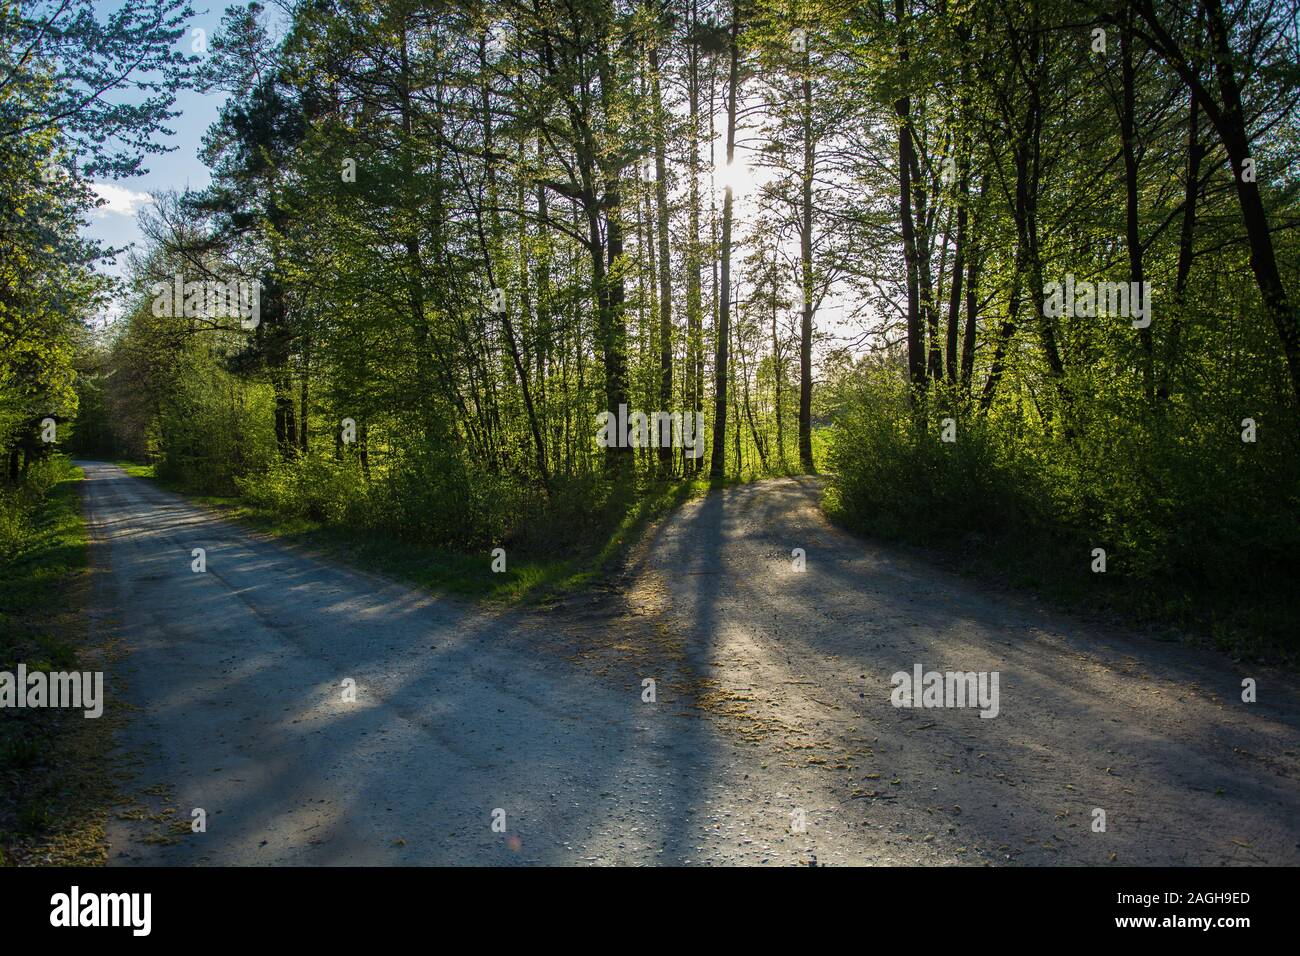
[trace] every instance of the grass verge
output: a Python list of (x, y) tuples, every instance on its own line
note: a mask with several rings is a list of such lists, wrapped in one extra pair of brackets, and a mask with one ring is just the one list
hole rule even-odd
[(591, 531), (575, 539), (508, 550), (505, 571), (494, 574), (492, 553), (462, 553), (389, 537), (368, 528), (357, 528), (295, 516), (287, 517), (238, 497), (197, 494), (156, 476), (152, 465), (117, 461), (128, 474), (154, 482), (196, 504), (253, 529), (354, 566), (403, 581), (428, 590), (494, 604), (542, 604), (605, 581), (620, 568), (625, 556), (653, 525), (682, 504), (724, 484), (705, 480), (655, 481), (621, 486), (611, 490)]
[[(13, 674), (21, 662), (30, 672), (102, 669), (90, 661), (86, 609), (89, 595), (88, 536), (77, 488), (83, 473), (62, 458), (43, 461), (22, 485), (4, 488), (0, 500), (4, 532), (0, 545), (0, 670)], [(86, 719), (81, 710), (64, 708), (6, 709), (0, 724), (0, 863), (7, 865), (86, 865), (102, 863), (105, 857), (104, 823), (112, 793), (105, 757), (111, 744), (111, 731), (105, 719)]]

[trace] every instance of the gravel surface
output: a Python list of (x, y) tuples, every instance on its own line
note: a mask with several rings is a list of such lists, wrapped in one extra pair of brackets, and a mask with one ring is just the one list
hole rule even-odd
[[(1080, 623), (831, 528), (817, 510), (818, 484), (789, 478), (727, 489), (686, 505), (637, 551), (617, 588), (574, 597), (549, 609), (498, 613), (417, 592), (243, 530), (109, 464), (82, 462), (96, 576), (93, 623), (127, 652), (106, 681), (107, 704), (132, 711), (119, 740), (127, 797), (109, 825), (110, 864), (1148, 864), (1300, 864), (1300, 703), (1291, 675), (1237, 667), (1221, 655)], [(999, 715), (982, 719), (977, 708), (894, 708), (890, 675), (922, 669), (999, 673)], [(1258, 703), (1241, 703), (1242, 677), (1258, 681)], [(207, 571), (192, 571), (192, 548), (206, 548)], [(191, 831), (194, 809), (206, 811), (206, 832)], [(1106, 832), (1094, 831), (1095, 808), (1106, 811)], [(805, 570), (796, 570), (792, 549), (805, 550)]]

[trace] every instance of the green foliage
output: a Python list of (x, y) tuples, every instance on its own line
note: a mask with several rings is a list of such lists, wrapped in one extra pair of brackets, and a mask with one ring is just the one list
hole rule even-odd
[(206, 494), (234, 494), (239, 479), (267, 468), (275, 459), (275, 438), (269, 415), (272, 399), (269, 388), (258, 384), (241, 382), (208, 361), (192, 363), (175, 380), (175, 389), (162, 400), (152, 429), (152, 441), (158, 478)]
[(296, 517), (316, 522), (346, 523), (353, 526), (369, 527), (371, 514), (369, 487), (355, 462), (337, 462), (317, 457), (273, 464), (267, 471), (243, 477), (236, 482), (243, 498), (252, 506), (263, 509), (285, 518)]
[[(1232, 650), (1297, 655), (1294, 625), (1300, 606), (1291, 583), (1300, 568), (1300, 528), (1293, 519), (1300, 501), (1300, 460), (1295, 439), (1286, 428), (1272, 428), (1256, 443), (1243, 442), (1233, 402), (1205, 400), (1194, 415), (1187, 404), (1155, 414), (1099, 397), (1085, 401), (1071, 432), (1048, 432), (1005, 413), (988, 418), (931, 407), (927, 422), (909, 406), (905, 381), (898, 368), (864, 364), (839, 384), (844, 403), (834, 426), (829, 459), (833, 477), (827, 500), (829, 511), (846, 526), (865, 533), (953, 552), (969, 567), (1092, 610), (1102, 607), (1205, 634)], [(941, 441), (941, 419), (956, 418), (956, 442)], [(1262, 421), (1289, 422), (1286, 403), (1260, 416)], [(1093, 548), (1106, 550), (1106, 573), (1091, 571)]]
[[(723, 435), (712, 398), (726, 389), (725, 475), (736, 480), (790, 472), (809, 436), (817, 463), (828, 439), (837, 514), (859, 530), (958, 550), (975, 563), (1090, 606), (1102, 603), (1211, 631), (1223, 642), (1295, 629), (1290, 588), (1300, 367), (1294, 288), (1297, 254), (1295, 35), (1283, 9), (1254, 0), (1225, 8), (1225, 33), (1211, 37), (1194, 7), (1065, 2), (735, 3), (540, 3), (489, 11), (475, 3), (297, 4), (274, 31), (261, 3), (229, 8), (202, 81), (230, 94), (201, 151), (213, 181), (202, 193), (162, 198), (145, 223), (152, 244), (133, 266), (125, 315), (107, 346), (78, 366), (56, 310), (52, 332), (28, 336), (22, 384), (0, 378), (0, 425), (30, 432), (31, 414), (66, 394), (72, 368), (82, 371), (83, 443), (154, 463), (159, 480), (206, 496), (236, 496), (259, 520), (359, 547), (388, 542), (416, 580), (456, 579), (457, 560), (503, 545), (529, 556), (496, 589), (580, 576), (715, 462), (600, 448), (597, 415), (611, 407), (704, 413), (707, 438)], [(262, 320), (252, 329), (215, 314), (154, 315), (147, 290), (179, 275), (260, 280)], [(1147, 282), (1153, 319), (1046, 309), (1049, 284)], [(726, 103), (735, 93), (751, 178), (724, 250), (722, 166)], [(717, 382), (724, 252), (731, 266), (727, 370)], [(1227, 87), (1238, 87), (1248, 130), (1225, 127)], [(1236, 177), (1243, 148), (1257, 160), (1257, 181)], [(1088, 570), (1093, 547), (1108, 551), (1106, 575)], [(1259, 423), (1260, 442), (1240, 442), (1242, 419)], [(940, 441), (943, 418), (956, 420), (957, 442)], [(738, 90), (729, 71), (734, 17)], [(58, 152), (54, 131), (32, 153)], [(50, 271), (43, 289), (79, 274)], [(21, 303), (41, 315), (34, 286)]]
[(143, 156), (167, 151), (157, 135), (164, 131), (176, 92), (186, 80), (192, 58), (173, 49), (193, 11), (186, 0), (143, 0), (106, 13), (92, 0), (30, 1), (0, 0), (0, 445), (11, 480), (50, 450), (41, 432), (43, 421), (52, 417), (63, 428), (77, 413), (74, 358), (86, 335), (83, 323), (101, 303), (109, 283), (91, 267), (109, 252), (79, 236), (88, 212), (99, 203), (90, 185), (94, 177), (118, 178), (139, 172)]
[[(83, 474), (60, 455), (33, 462), (20, 483), (0, 484), (0, 670), (12, 671), (20, 661), (30, 669), (63, 671), (87, 668), (90, 662), (79, 653), (87, 631), (88, 537), (77, 486)], [(86, 721), (79, 712), (61, 708), (28, 708), (6, 712), (0, 720), (0, 865), (65, 863), (83, 865), (103, 862), (102, 834), (95, 831), (111, 800), (112, 774), (105, 771), (105, 760), (112, 745), (111, 717)]]
[(84, 543), (84, 528), (78, 533), (79, 521), (76, 517), (74, 482), (82, 475), (65, 457), (54, 456), (33, 464), (20, 483), (0, 483), (0, 568), (6, 569), (5, 581), (13, 586), (20, 576), (20, 562), (26, 554), (39, 553), (43, 561), (53, 555), (64, 555), (67, 560), (50, 565), (54, 572), (63, 567), (77, 567), (85, 562), (68, 551)]
[[(67, 140), (69, 154), (81, 160), (86, 175), (115, 177), (137, 173), (144, 154), (166, 150), (155, 137), (174, 114), (169, 111), (174, 94), (188, 80), (189, 68), (197, 58), (174, 50), (194, 12), (187, 0), (136, 0), (106, 14), (91, 0), (3, 0), (0, 4), (0, 63), (5, 89), (0, 101), (0, 130), (34, 136), (55, 129)], [(132, 86), (142, 94), (137, 100), (107, 95)]]

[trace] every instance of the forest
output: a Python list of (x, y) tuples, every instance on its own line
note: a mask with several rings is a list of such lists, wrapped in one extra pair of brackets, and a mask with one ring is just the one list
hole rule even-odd
[[(1300, 474), (1299, 24), (1295, 0), (300, 0), (232, 6), (200, 50), (183, 30), (184, 3), (152, 0), (98, 39), (13, 0), (0, 9), (0, 435), (6, 466), (4, 549), (20, 548), (26, 497), (54, 452), (150, 463), (171, 486), (362, 534), (467, 554), (503, 547), (541, 554), (598, 546), (622, 513), (647, 496), (781, 475), (822, 474), (827, 515), (855, 533), (935, 550), (964, 567), (1091, 607), (1204, 633), (1232, 652), (1295, 653)], [(154, 195), (120, 282), (76, 229), (95, 203), (90, 180), (126, 178), (166, 145), (172, 95), (187, 87), (224, 98), (200, 148), (210, 185)], [(109, 76), (138, 55), (135, 106), (70, 95), (69, 72)]]

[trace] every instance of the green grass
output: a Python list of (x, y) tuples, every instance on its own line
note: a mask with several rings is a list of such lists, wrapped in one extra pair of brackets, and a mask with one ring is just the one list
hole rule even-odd
[(619, 568), (628, 551), (639, 542), (650, 527), (685, 502), (721, 485), (739, 483), (736, 478), (722, 483), (705, 480), (653, 481), (613, 489), (603, 507), (595, 531), (581, 539), (544, 547), (507, 548), (505, 572), (493, 573), (491, 552), (464, 553), (394, 538), (369, 528), (357, 528), (294, 516), (285, 516), (238, 497), (197, 494), (157, 478), (152, 465), (118, 461), (127, 474), (157, 482), (159, 486), (183, 495), (191, 502), (258, 531), (349, 564), (433, 591), (493, 604), (540, 604), (601, 583)]
[(119, 460), (113, 463), (120, 467), (129, 475), (134, 477), (155, 479), (155, 466), (152, 464), (144, 464), (123, 460)]
[[(87, 668), (80, 652), (87, 635), (88, 534), (77, 489), (83, 473), (61, 457), (36, 464), (20, 486), (0, 485), (0, 669), (12, 672), (21, 661), (30, 670), (60, 671)], [(0, 720), (0, 865), (53, 864), (81, 865), (102, 863), (107, 850), (102, 833), (113, 786), (105, 765), (112, 738), (108, 720), (85, 720), (81, 713), (54, 707), (6, 712)]]
[(5, 546), (0, 556), (0, 668), (8, 669), (20, 659), (31, 668), (44, 667), (65, 668), (75, 664), (75, 653), (58, 621), (66, 614), (69, 582), (88, 567), (88, 537), (76, 485), (84, 476), (80, 469), (67, 464), (61, 476), (55, 478), (44, 495), (34, 489), (6, 490), (3, 504), (6, 525)]

